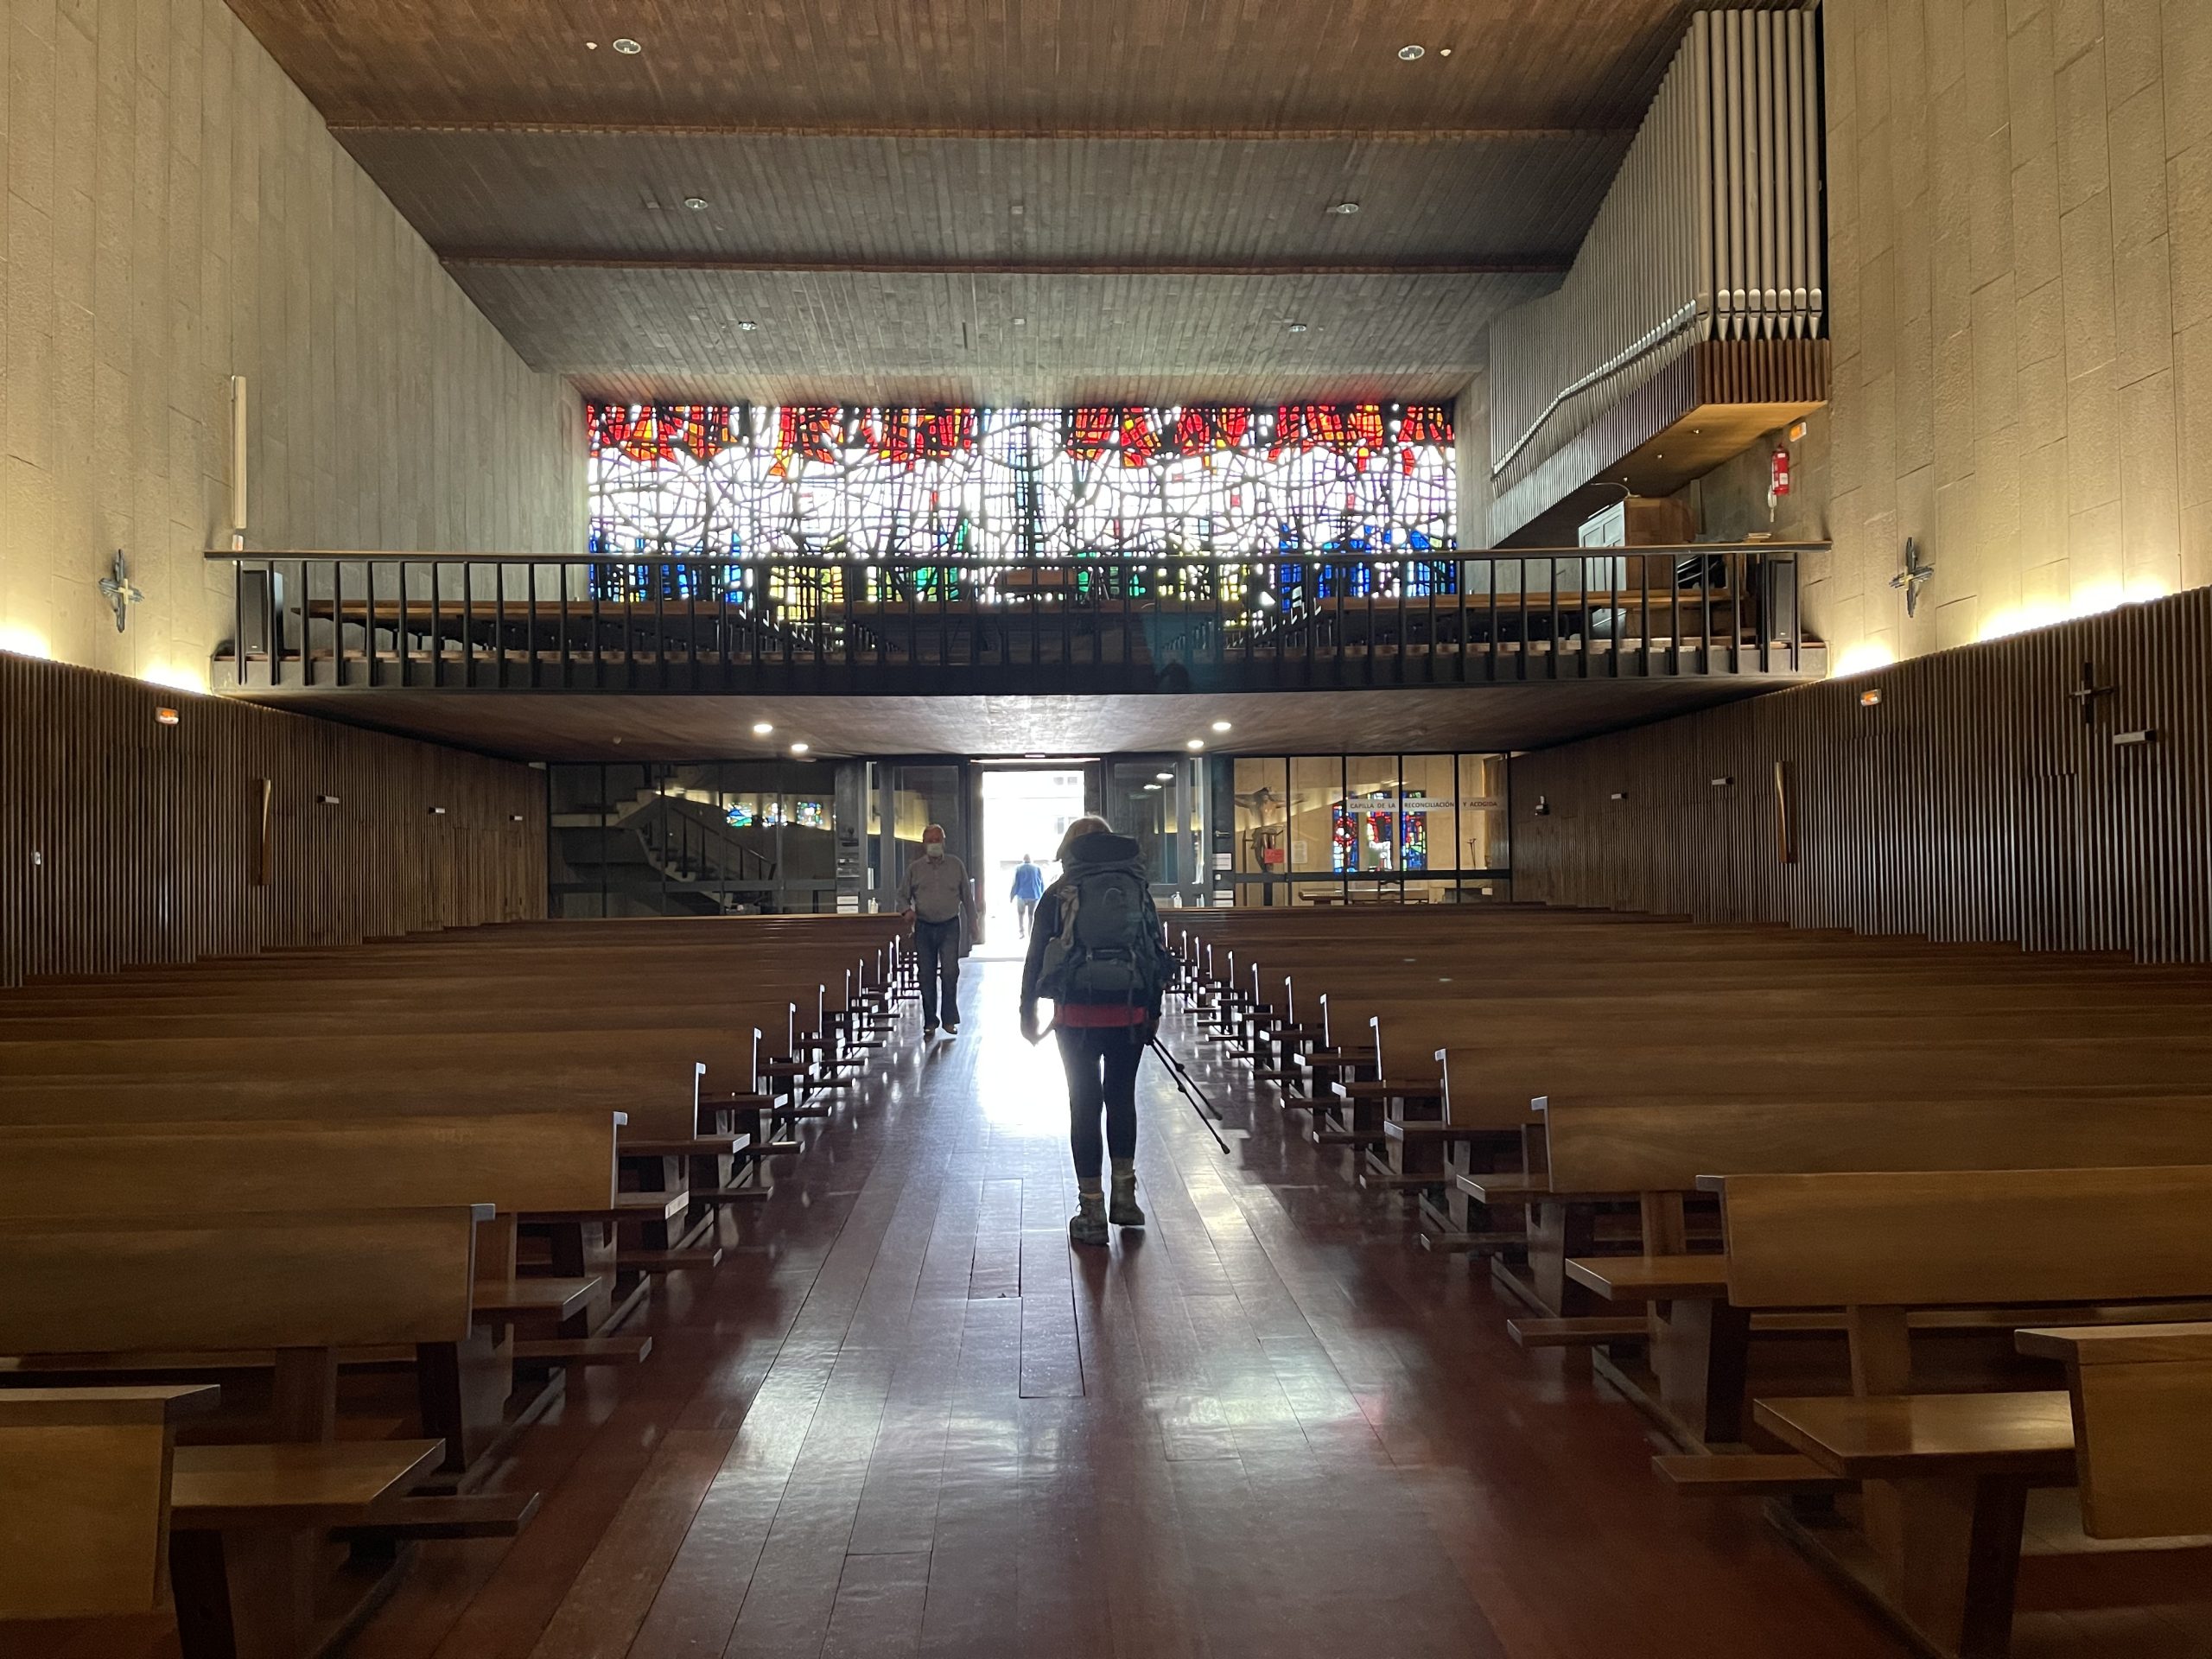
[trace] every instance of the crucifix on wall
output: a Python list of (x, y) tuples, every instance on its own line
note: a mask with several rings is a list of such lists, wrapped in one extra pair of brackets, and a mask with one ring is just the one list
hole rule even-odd
[(100, 581), (99, 589), (113, 608), (117, 630), (120, 633), (126, 629), (129, 607), (143, 602), (144, 594), (130, 582), (125, 554), (119, 548), (114, 554), (110, 575)]
[(2115, 685), (2097, 685), (2094, 663), (2085, 661), (2081, 664), (2079, 689), (2067, 694), (2077, 704), (2084, 727), (2094, 725), (2097, 700), (2117, 691)]

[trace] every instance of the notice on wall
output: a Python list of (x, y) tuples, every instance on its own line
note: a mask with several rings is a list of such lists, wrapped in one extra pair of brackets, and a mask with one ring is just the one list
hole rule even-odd
[(1234, 855), (1228, 852), (1217, 852), (1213, 855), (1213, 869), (1225, 871), (1232, 869)]

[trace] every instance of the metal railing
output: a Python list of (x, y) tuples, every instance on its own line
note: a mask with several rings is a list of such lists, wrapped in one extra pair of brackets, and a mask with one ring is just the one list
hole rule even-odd
[(1820, 672), (1819, 648), (1798, 626), (1798, 562), (1827, 544), (1770, 543), (1605, 550), (1487, 550), (1441, 556), (1085, 557), (1001, 563), (911, 559), (636, 557), (625, 560), (318, 551), (208, 553), (236, 568), (232, 635), (216, 652), (237, 688), (371, 687), (697, 692), (764, 690), (1036, 691), (1367, 686), (1711, 674), (1792, 677)]

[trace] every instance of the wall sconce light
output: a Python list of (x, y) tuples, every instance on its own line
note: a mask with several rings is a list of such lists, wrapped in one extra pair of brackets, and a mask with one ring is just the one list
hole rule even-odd
[(2146, 728), (2139, 730), (2114, 734), (2112, 741), (2115, 747), (2146, 745), (2157, 741), (2158, 734), (2156, 728)]
[(1713, 787), (1727, 787), (1732, 785), (1734, 780), (1732, 776), (1719, 776), (1710, 779), (1710, 783)]
[(1548, 797), (1540, 795), (1533, 810), (1535, 816), (1549, 816), (1551, 812)]
[(519, 823), (524, 822), (524, 815), (518, 814), (511, 814), (508, 820), (512, 823)]
[(317, 804), (330, 806), (334, 806), (340, 804), (340, 798), (334, 795), (327, 794), (318, 794), (316, 798)]
[(155, 718), (157, 723), (163, 726), (174, 727), (180, 723), (180, 713), (175, 707), (159, 706), (155, 709)]
[(1860, 706), (1869, 708), (1878, 706), (1883, 700), (1883, 692), (1878, 688), (1870, 688), (1860, 691), (1859, 697)]
[(444, 807), (434, 805), (429, 809), (429, 816), (446, 816), (448, 810)]
[(1612, 791), (1608, 798), (1615, 801), (1625, 801), (1628, 798), (1626, 791)]

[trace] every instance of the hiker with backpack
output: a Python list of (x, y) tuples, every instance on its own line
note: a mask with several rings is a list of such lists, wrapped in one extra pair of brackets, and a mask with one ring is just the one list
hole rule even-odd
[[(1021, 1031), (1030, 1043), (1042, 1040), (1036, 1003), (1041, 996), (1055, 1003), (1052, 1027), (1069, 1083), (1071, 1148), (1080, 1204), (1068, 1227), (1077, 1244), (1104, 1245), (1109, 1225), (1141, 1229), (1146, 1220), (1135, 1195), (1135, 1081), (1141, 1056), (1158, 1027), (1163, 992), (1172, 967), (1137, 842), (1114, 833), (1104, 818), (1086, 816), (1071, 823), (1058, 854), (1064, 874), (1043, 891), (1030, 932), (1020, 994)], [(1102, 1160), (1111, 1159), (1111, 1200), (1102, 1185)]]

